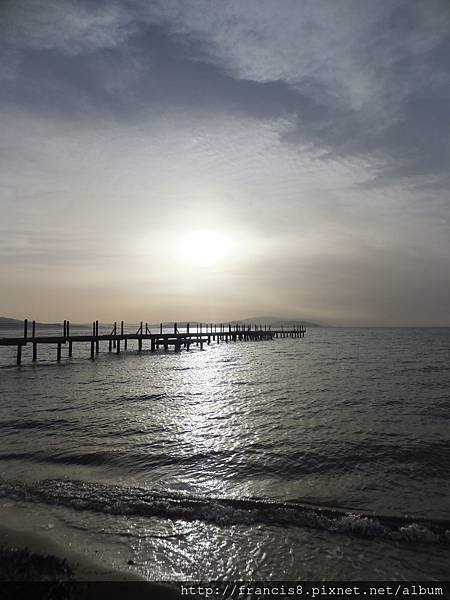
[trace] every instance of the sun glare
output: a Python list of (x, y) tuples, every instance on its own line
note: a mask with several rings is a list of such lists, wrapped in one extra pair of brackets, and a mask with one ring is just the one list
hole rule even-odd
[(215, 264), (227, 257), (233, 252), (233, 245), (230, 239), (218, 232), (211, 230), (200, 230), (191, 232), (182, 237), (177, 245), (177, 257), (183, 262), (195, 266), (206, 266)]

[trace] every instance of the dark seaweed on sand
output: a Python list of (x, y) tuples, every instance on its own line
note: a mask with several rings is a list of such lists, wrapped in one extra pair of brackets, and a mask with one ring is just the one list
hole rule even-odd
[(49, 555), (44, 555), (32, 553), (25, 549), (17, 549), (0, 547), (0, 581), (4, 582), (9, 581), (68, 581), (71, 577), (73, 572), (66, 559), (62, 559)]

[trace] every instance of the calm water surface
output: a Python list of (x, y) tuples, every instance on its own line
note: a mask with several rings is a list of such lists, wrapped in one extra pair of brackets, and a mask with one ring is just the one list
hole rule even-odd
[(4, 520), (50, 534), (54, 539), (122, 568), (131, 558), (135, 570), (151, 579), (201, 578), (347, 579), (406, 578), (447, 578), (450, 554), (449, 499), (450, 329), (380, 329), (310, 328), (304, 339), (222, 344), (182, 353), (137, 353), (134, 347), (119, 355), (107, 353), (107, 342), (96, 362), (89, 361), (89, 345), (74, 345), (74, 357), (55, 364), (55, 347), (42, 349), (38, 364), (31, 364), (30, 348), (25, 349), (22, 368), (15, 367), (13, 349), (0, 348), (0, 498)]

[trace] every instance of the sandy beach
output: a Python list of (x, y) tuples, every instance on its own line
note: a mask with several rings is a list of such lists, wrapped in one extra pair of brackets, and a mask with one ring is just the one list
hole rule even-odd
[(22, 590), (30, 589), (30, 583), (39, 582), (39, 586), (33, 589), (33, 597), (39, 597), (39, 590), (47, 595), (50, 588), (40, 584), (53, 582), (59, 585), (52, 590), (51, 598), (88, 598), (92, 597), (125, 598), (176, 598), (180, 597), (176, 589), (146, 581), (135, 574), (128, 571), (113, 570), (89, 560), (73, 551), (59, 546), (45, 536), (30, 532), (20, 531), (3, 526), (0, 529), (0, 588), (2, 592), (2, 598), (17, 597), (20, 583)]

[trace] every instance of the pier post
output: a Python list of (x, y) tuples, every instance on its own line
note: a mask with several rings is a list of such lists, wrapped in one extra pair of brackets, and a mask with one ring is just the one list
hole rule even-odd
[(95, 326), (96, 344), (96, 354), (99, 354), (99, 338), (98, 340), (99, 332), (99, 323), (97, 319), (95, 322)]
[(187, 323), (186, 326), (186, 331), (188, 335), (189, 333), (190, 327), (190, 323)]
[[(113, 332), (114, 336), (117, 336), (117, 322), (114, 322), (114, 327)], [(113, 343), (113, 348), (116, 348), (116, 341), (114, 338)]]
[(16, 358), (17, 365), (21, 365), (22, 355), (22, 346), (20, 343), (17, 347), (17, 360)]
[(71, 340), (69, 341), (69, 345), (68, 356), (71, 357), (72, 357), (73, 349), (73, 345)]
[(120, 346), (120, 341), (122, 340), (118, 339), (117, 342), (117, 354), (120, 354), (121, 351)]
[(57, 346), (57, 362), (59, 363), (61, 360), (61, 343), (58, 343)]
[[(32, 350), (33, 350), (32, 358), (32, 362), (36, 362), (37, 360), (37, 343), (34, 341), (33, 342), (33, 346)], [(35, 337), (36, 331), (36, 323), (34, 319), (32, 322), (32, 335), (33, 341)]]
[(66, 334), (68, 338), (70, 334), (70, 322), (71, 321), (67, 320), (66, 327)]
[(151, 338), (151, 352), (155, 352), (155, 339), (153, 338)]
[(63, 337), (66, 338), (66, 320), (64, 320), (63, 325)]
[(160, 335), (162, 335), (163, 331), (163, 325), (164, 324), (160, 323)]
[(28, 325), (28, 321), (26, 318), (24, 321), (24, 334), (23, 336), (26, 341), (27, 338)]
[(94, 360), (95, 352), (95, 345), (94, 341), (91, 341), (90, 355), (90, 359), (93, 360)]
[(138, 352), (141, 352), (142, 350), (142, 343), (143, 327), (143, 323), (141, 320), (140, 325), (140, 329), (138, 330), (138, 334), (140, 331), (140, 336), (138, 339)]

